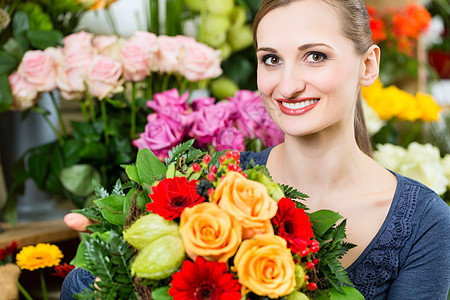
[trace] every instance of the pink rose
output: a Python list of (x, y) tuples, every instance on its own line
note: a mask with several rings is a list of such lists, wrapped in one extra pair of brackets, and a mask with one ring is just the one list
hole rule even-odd
[(187, 92), (183, 93), (180, 97), (178, 89), (173, 89), (169, 90), (159, 93), (154, 94), (154, 99), (146, 103), (147, 107), (152, 108), (155, 112), (159, 112), (163, 107), (169, 106), (173, 107), (177, 109), (179, 113), (184, 113), (187, 109), (187, 102), (189, 95)]
[(136, 31), (129, 39), (130, 42), (137, 43), (141, 44), (144, 48), (145, 52), (147, 56), (147, 60), (148, 66), (151, 71), (157, 71), (158, 69), (157, 57), (158, 45), (158, 36), (153, 33), (145, 31)]
[(197, 111), (201, 109), (202, 107), (214, 105), (215, 101), (215, 98), (211, 97), (201, 97), (199, 98), (193, 99), (191, 103), (193, 110)]
[(245, 142), (244, 135), (237, 129), (233, 127), (226, 127), (218, 131), (211, 144), (215, 147), (216, 151), (221, 151), (231, 149), (231, 150), (244, 151), (245, 149)]
[(63, 98), (67, 100), (79, 99), (83, 96), (82, 94), (86, 89), (85, 84), (85, 80), (87, 73), (81, 69), (73, 68), (68, 68), (61, 64), (58, 69), (56, 81), (58, 89), (59, 89)]
[(120, 61), (122, 58), (123, 39), (119, 38), (114, 35), (101, 35), (93, 38), (92, 44), (95, 50), (96, 54), (109, 57), (115, 60)]
[(80, 32), (71, 34), (65, 37), (62, 41), (64, 45), (64, 53), (67, 54), (69, 53), (92, 52), (92, 44), (93, 34), (88, 33), (83, 31)]
[(227, 126), (229, 122), (230, 110), (230, 106), (222, 102), (220, 102), (212, 106), (208, 106), (204, 107), (198, 111), (194, 111), (190, 116), (194, 119), (189, 135), (196, 138), (200, 146), (203, 146), (211, 142), (218, 131)]
[(147, 52), (143, 45), (141, 43), (137, 43), (132, 40), (128, 40), (124, 45), (122, 52), (122, 61), (124, 69), (124, 73), (123, 75), (126, 80), (137, 82), (137, 81), (141, 81), (147, 77), (150, 73)]
[(183, 136), (182, 132), (178, 132), (174, 130), (163, 120), (156, 118), (147, 124), (144, 132), (140, 134), (140, 138), (133, 141), (133, 145), (139, 149), (146, 148), (151, 150), (158, 158), (162, 159), (166, 158), (169, 150), (180, 142)]
[(262, 143), (267, 147), (268, 147), (282, 143), (284, 141), (285, 135), (283, 131), (279, 128), (266, 111), (264, 111), (262, 123), (259, 127), (256, 128), (254, 137), (261, 139)]
[(237, 128), (244, 132), (244, 135), (249, 138), (255, 137), (255, 133), (257, 129), (261, 127), (264, 119), (264, 115), (267, 114), (261, 98), (259, 94), (255, 92), (247, 90), (239, 90), (232, 98), (228, 98), (229, 102), (235, 106), (236, 117), (236, 123)]
[(10, 107), (11, 110), (18, 110), (22, 111), (30, 108), (35, 105), (38, 99), (38, 93), (35, 86), (30, 84), (26, 79), (21, 76), (16, 72), (14, 72), (8, 77), (11, 90), (13, 97), (13, 101)]
[(31, 84), (35, 86), (38, 92), (50, 91), (56, 88), (56, 66), (55, 59), (56, 61), (55, 53), (54, 49), (49, 49), (44, 51), (39, 50), (27, 51), (23, 57), (17, 72)]
[(95, 56), (88, 73), (87, 82), (89, 92), (94, 96), (100, 99), (102, 99), (114, 93), (121, 92), (123, 88), (119, 79), (122, 73), (122, 67), (120, 63), (108, 57), (100, 56)]
[(170, 73), (179, 71), (180, 46), (180, 42), (174, 37), (162, 35), (158, 36), (158, 55), (157, 53), (158, 61), (158, 70), (161, 72), (165, 72)]
[(213, 78), (217, 77), (222, 74), (222, 70), (220, 66), (221, 63), (220, 52), (204, 44), (200, 43), (195, 43), (187, 46), (185, 50), (181, 59), (180, 72), (184, 77), (191, 81), (199, 81), (205, 79)]

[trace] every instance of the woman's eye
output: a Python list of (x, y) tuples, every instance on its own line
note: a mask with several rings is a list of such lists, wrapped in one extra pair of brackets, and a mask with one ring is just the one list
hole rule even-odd
[(271, 66), (280, 64), (281, 62), (282, 64), (282, 60), (278, 57), (274, 55), (265, 55), (262, 60), (264, 64)]
[(318, 52), (312, 52), (308, 54), (305, 61), (317, 63), (322, 61), (326, 59), (327, 58), (325, 54)]

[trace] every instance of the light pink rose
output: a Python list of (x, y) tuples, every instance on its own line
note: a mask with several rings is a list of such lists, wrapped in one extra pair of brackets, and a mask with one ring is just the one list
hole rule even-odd
[(159, 93), (154, 94), (153, 100), (147, 101), (146, 106), (153, 109), (156, 112), (160, 112), (163, 107), (170, 106), (176, 108), (180, 114), (184, 114), (188, 108), (187, 103), (188, 97), (189, 99), (189, 94), (186, 92), (179, 96), (179, 91), (175, 88)]
[(83, 31), (80, 32), (71, 34), (65, 37), (62, 41), (64, 45), (64, 54), (73, 53), (88, 52), (92, 52), (92, 44), (93, 34), (88, 33)]
[(199, 81), (205, 79), (213, 78), (217, 77), (222, 74), (222, 70), (220, 66), (221, 63), (220, 52), (204, 44), (200, 43), (195, 43), (187, 46), (183, 52), (179, 72), (186, 78), (191, 81)]
[(158, 38), (158, 55), (157, 53), (158, 61), (158, 70), (161, 72), (171, 73), (179, 71), (180, 57), (180, 49), (181, 44), (175, 37), (160, 35)]
[(122, 58), (123, 39), (118, 37), (114, 35), (101, 35), (93, 38), (92, 44), (96, 54), (109, 57), (115, 60), (120, 61)]
[(254, 137), (261, 139), (264, 146), (268, 147), (276, 145), (281, 143), (284, 141), (285, 135), (283, 131), (279, 128), (266, 111), (264, 111), (262, 123), (259, 127), (256, 125), (255, 135)]
[(44, 51), (38, 50), (27, 51), (23, 57), (21, 62), (18, 68), (18, 73), (24, 78), (31, 84), (35, 86), (38, 92), (50, 91), (56, 88), (56, 66), (55, 59), (56, 61), (55, 53), (54, 49), (49, 49)]
[(123, 90), (122, 84), (119, 79), (122, 73), (122, 67), (120, 63), (108, 57), (100, 56), (95, 56), (88, 73), (87, 82), (89, 92), (94, 96), (101, 99)]
[(227, 127), (219, 130), (213, 140), (212, 145), (215, 147), (216, 151), (221, 151), (231, 149), (229, 150), (245, 151), (245, 139), (243, 134), (237, 128), (231, 127)]
[(22, 111), (30, 108), (35, 105), (38, 99), (38, 93), (35, 86), (30, 84), (26, 79), (21, 76), (16, 72), (14, 72), (8, 77), (10, 86), (13, 97), (13, 101), (10, 106), (10, 110), (18, 110)]
[(148, 66), (151, 71), (157, 71), (158, 69), (157, 55), (158, 49), (158, 36), (153, 33), (145, 31), (136, 31), (129, 39), (130, 42), (137, 43), (141, 44), (144, 48), (147, 55), (147, 60)]
[(126, 80), (137, 82), (137, 81), (141, 81), (147, 77), (150, 73), (150, 70), (148, 60), (147, 51), (141, 43), (137, 43), (132, 40), (128, 40), (130, 41), (125, 42), (124, 46), (122, 50), (122, 61), (124, 69), (123, 75)]
[(244, 132), (244, 135), (249, 138), (255, 137), (255, 133), (257, 129), (261, 127), (264, 119), (264, 115), (267, 114), (261, 98), (259, 94), (255, 92), (247, 90), (240, 90), (235, 93), (234, 97), (228, 98), (229, 102), (234, 105), (236, 115), (234, 115), (237, 128)]
[(83, 92), (85, 92), (86, 88), (85, 81), (87, 73), (81, 69), (75, 68), (68, 68), (63, 65), (59, 65), (58, 71), (56, 80), (57, 86), (60, 91), (63, 98), (67, 100), (79, 99), (83, 96)]
[(209, 143), (211, 143), (214, 137), (218, 131), (228, 126), (230, 122), (230, 106), (222, 102), (220, 102), (214, 105), (204, 107), (198, 111), (194, 111), (191, 115), (192, 118), (194, 118), (189, 134), (190, 136), (195, 138), (200, 146), (204, 146)]
[(174, 37), (179, 43), (181, 48), (187, 48), (188, 46), (197, 44), (197, 42), (195, 38), (183, 35), (178, 35)]
[(139, 149), (146, 148), (151, 150), (158, 158), (163, 159), (167, 157), (169, 150), (180, 142), (183, 136), (182, 132), (178, 132), (174, 130), (163, 120), (156, 118), (147, 124), (144, 132), (140, 134), (140, 138), (131, 143)]

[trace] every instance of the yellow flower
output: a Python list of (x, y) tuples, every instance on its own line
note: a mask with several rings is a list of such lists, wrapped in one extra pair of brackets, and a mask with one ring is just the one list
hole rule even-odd
[(63, 255), (60, 249), (55, 245), (40, 243), (35, 246), (31, 246), (23, 247), (21, 251), (17, 254), (16, 258), (16, 262), (18, 266), (22, 269), (26, 269), (32, 271), (36, 269), (55, 266), (59, 264), (61, 259)]
[(404, 104), (405, 104), (403, 109), (397, 114), (397, 117), (402, 120), (410, 121), (414, 121), (419, 119), (422, 115), (422, 112), (418, 104), (418, 102), (415, 96), (406, 92), (402, 92), (401, 97), (403, 97)]
[(417, 103), (422, 113), (421, 120), (426, 122), (437, 121), (439, 117), (439, 113), (441, 109), (440, 107), (435, 101), (431, 95), (425, 94), (418, 92), (416, 95)]

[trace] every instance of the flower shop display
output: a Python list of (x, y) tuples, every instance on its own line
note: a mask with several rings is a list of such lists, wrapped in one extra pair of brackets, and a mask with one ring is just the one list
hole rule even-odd
[(135, 163), (123, 166), (131, 179), (123, 184), (119, 179), (111, 193), (101, 187), (96, 188), (97, 197), (92, 206), (76, 211), (97, 222), (87, 227), (93, 232), (82, 240), (72, 264), (87, 270), (100, 279), (92, 291), (86, 290), (77, 295), (81, 300), (90, 297), (105, 299), (109, 298), (136, 299), (142, 296), (154, 299), (202, 299), (206, 297), (225, 299), (271, 299), (333, 299), (338, 296), (344, 299), (363, 299), (358, 291), (354, 289), (339, 261), (340, 257), (354, 246), (345, 242), (345, 220), (337, 223), (343, 217), (334, 212), (326, 210), (309, 213), (302, 201), (308, 196), (287, 186), (274, 183), (264, 166), (248, 165), (244, 172), (239, 163), (240, 152), (236, 151), (215, 152), (211, 155), (204, 151), (193, 147), (194, 139), (173, 148), (163, 163), (148, 149), (140, 149)]
[(399, 9), (387, 8), (383, 11), (379, 10), (372, 6), (367, 6), (371, 20), (370, 24), (372, 32), (372, 38), (375, 43), (380, 45), (382, 52), (380, 70), (380, 76), (383, 83), (390, 85), (409, 78), (417, 78), (419, 68), (421, 63), (426, 62), (419, 62), (417, 56), (417, 46), (420, 35), (425, 32), (430, 24), (431, 16), (427, 9), (423, 6), (415, 2), (410, 2), (404, 7)]

